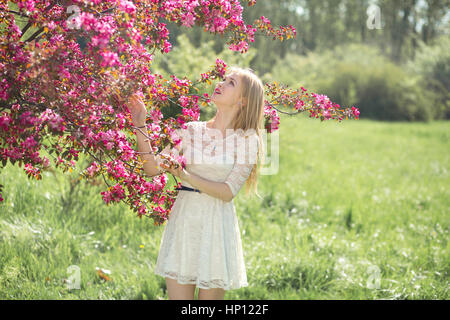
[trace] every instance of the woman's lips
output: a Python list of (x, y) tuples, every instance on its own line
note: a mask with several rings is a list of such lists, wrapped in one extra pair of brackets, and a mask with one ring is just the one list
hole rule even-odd
[(213, 92), (216, 94), (221, 94), (220, 90), (217, 89)]

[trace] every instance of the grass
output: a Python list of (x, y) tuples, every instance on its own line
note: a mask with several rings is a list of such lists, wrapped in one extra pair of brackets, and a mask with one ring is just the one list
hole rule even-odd
[[(235, 202), (243, 242), (249, 287), (226, 292), (225, 299), (448, 299), (450, 258), (448, 244), (450, 195), (449, 166), (450, 134), (448, 122), (417, 123), (390, 123), (361, 120), (338, 123), (296, 117), (281, 119), (279, 170), (277, 174), (260, 176), (259, 191), (263, 198), (246, 197), (242, 189)], [(42, 182), (28, 179), (22, 169), (9, 163), (0, 173), (0, 183), (5, 185), (3, 196), (5, 200), (0, 205), (0, 299), (168, 299), (164, 279), (153, 274), (163, 228), (154, 226), (151, 220), (137, 218), (134, 213), (123, 205), (107, 206), (102, 202), (99, 187), (79, 184), (71, 188), (69, 183), (77, 174), (45, 173)], [(78, 265), (81, 277), (80, 289), (70, 289), (66, 282), (74, 274), (67, 268)], [(96, 268), (110, 270), (109, 281), (102, 280)]]

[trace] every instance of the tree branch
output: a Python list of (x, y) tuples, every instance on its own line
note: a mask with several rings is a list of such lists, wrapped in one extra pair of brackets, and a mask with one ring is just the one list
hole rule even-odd
[(273, 105), (274, 104), (268, 103), (272, 108), (283, 114), (291, 115), (295, 115), (299, 113), (300, 113), (300, 111), (294, 112), (290, 113), (292, 112), (287, 112), (280, 110)]
[(26, 42), (30, 42), (32, 41), (45, 30), (44, 29), (42, 26), (39, 30), (34, 33), (31, 37), (24, 41)]
[(19, 16), (28, 18), (30, 17), (20, 12), (12, 10), (5, 10), (1, 8), (0, 9), (2, 11), (3, 11), (14, 14), (19, 15)]

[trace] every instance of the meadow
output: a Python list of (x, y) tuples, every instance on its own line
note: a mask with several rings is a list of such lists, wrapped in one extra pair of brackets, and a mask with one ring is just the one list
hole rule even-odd
[[(234, 201), (240, 226), (249, 286), (227, 292), (224, 299), (449, 299), (450, 260), (448, 242), (450, 219), (450, 184), (449, 173), (450, 127), (446, 121), (424, 123), (357, 121), (325, 122), (298, 116), (281, 118), (279, 137), (279, 171), (272, 175), (261, 175), (258, 184), (261, 197), (246, 196), (243, 188)], [(101, 200), (100, 187), (76, 182), (77, 173), (45, 172), (41, 181), (29, 180), (23, 169), (9, 163), (0, 174), (0, 183), (4, 185), (3, 201), (0, 205), (0, 299), (167, 299), (165, 279), (153, 273), (158, 253), (163, 227), (154, 226), (152, 220), (145, 218), (140, 219), (123, 204), (108, 206)], [(78, 268), (81, 280), (79, 289), (70, 287), (67, 282), (73, 275), (70, 266)]]

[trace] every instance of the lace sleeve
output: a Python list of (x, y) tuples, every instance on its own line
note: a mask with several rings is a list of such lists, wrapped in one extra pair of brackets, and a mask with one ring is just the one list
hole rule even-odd
[[(229, 175), (224, 182), (228, 185), (233, 195), (233, 199), (236, 196), (249, 176), (255, 164), (256, 164), (258, 148), (258, 137), (255, 133), (254, 135), (250, 136), (247, 143), (245, 143), (245, 150), (243, 146), (241, 151), (238, 147), (237, 152), (237, 158), (233, 167)], [(243, 156), (238, 153), (244, 152)]]

